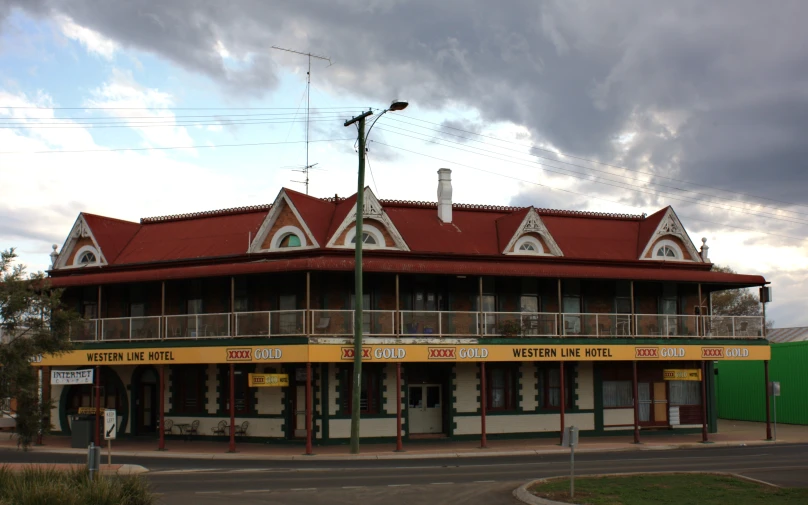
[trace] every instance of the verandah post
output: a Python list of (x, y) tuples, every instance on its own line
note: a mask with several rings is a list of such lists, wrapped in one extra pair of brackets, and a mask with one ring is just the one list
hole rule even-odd
[(632, 360), (633, 376), (633, 405), (634, 427), (634, 444), (640, 444), (639, 429), (639, 413), (638, 390), (638, 381), (637, 362)]
[(396, 448), (396, 452), (403, 452), (402, 433), (401, 435), (402, 429), (401, 388), (401, 364), (399, 361), (396, 365), (396, 393), (397, 427)]
[(480, 362), (480, 394), (481, 416), (481, 448), (487, 448), (486, 423), (487, 397), (485, 362)]
[(228, 452), (236, 452), (235, 445), (235, 405), (234, 401), (235, 391), (234, 385), (235, 379), (235, 374), (234, 365), (232, 362), (229, 366), (229, 401), (230, 423), (230, 435), (229, 448)]
[(565, 400), (566, 396), (565, 387), (565, 383), (564, 362), (560, 360), (559, 365), (560, 391), (560, 437), (563, 444), (563, 436), (565, 428)]
[(165, 450), (165, 404), (164, 406), (165, 398), (165, 365), (160, 365), (159, 380), (160, 385), (159, 400), (160, 403), (159, 408), (159, 430), (160, 428), (158, 450)]
[(312, 400), (311, 377), (312, 373), (311, 362), (306, 362), (306, 414), (306, 455), (312, 455)]

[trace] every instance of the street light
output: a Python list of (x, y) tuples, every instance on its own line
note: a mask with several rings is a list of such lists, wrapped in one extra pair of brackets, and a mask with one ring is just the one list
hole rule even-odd
[[(358, 144), (359, 160), (355, 226), (355, 290), (354, 309), (355, 313), (354, 322), (354, 364), (352, 376), (352, 401), (350, 453), (359, 454), (359, 439), (361, 386), (362, 356), (363, 305), (362, 262), (364, 195), (365, 154), (366, 145), (365, 120), (374, 113), (370, 110), (345, 122), (344, 127), (358, 122)], [(409, 102), (394, 100), (390, 106), (379, 114), (368, 130), (368, 134), (380, 117), (390, 111), (399, 111), (405, 109)]]

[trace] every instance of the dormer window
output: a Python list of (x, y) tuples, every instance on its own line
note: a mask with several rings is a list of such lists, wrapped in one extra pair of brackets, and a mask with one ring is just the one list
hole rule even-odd
[(284, 248), (301, 247), (301, 242), (299, 236), (293, 233), (289, 233), (282, 237), (279, 243), (279, 248)]
[(73, 266), (79, 267), (94, 266), (101, 264), (99, 260), (100, 256), (96, 248), (90, 245), (86, 245), (77, 250), (73, 261)]
[(531, 255), (544, 255), (545, 253), (544, 248), (540, 242), (536, 237), (530, 235), (526, 235), (517, 240), (514, 246), (514, 254)]
[(88, 251), (83, 253), (79, 259), (78, 263), (84, 265), (93, 264), (97, 261), (96, 257), (94, 253), (90, 251)]
[(290, 249), (297, 248), (306, 247), (307, 243), (303, 231), (295, 226), (288, 225), (282, 227), (275, 232), (270, 243), (270, 250)]
[[(363, 232), (363, 239), (362, 241), (364, 245), (378, 245), (376, 240), (375, 237), (368, 232)], [(356, 237), (354, 236), (351, 240), (351, 244), (355, 244), (356, 242)]]
[(656, 260), (660, 260), (667, 261), (671, 260), (676, 261), (684, 261), (684, 256), (680, 247), (672, 240), (661, 240), (656, 244), (652, 258)]

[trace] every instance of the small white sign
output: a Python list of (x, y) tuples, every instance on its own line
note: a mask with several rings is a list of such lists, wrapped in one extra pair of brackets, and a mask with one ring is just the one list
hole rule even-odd
[(111, 440), (116, 439), (117, 425), (116, 427), (117, 422), (116, 411), (111, 409), (107, 409), (104, 413), (104, 436), (105, 440)]
[(93, 369), (87, 369), (83, 370), (73, 370), (65, 371), (51, 370), (51, 385), (93, 384)]
[(565, 447), (576, 447), (578, 444), (578, 428), (574, 426), (571, 426), (563, 431), (562, 446)]
[(779, 381), (772, 381), (771, 384), (771, 395), (777, 397), (781, 396), (781, 392), (780, 383)]

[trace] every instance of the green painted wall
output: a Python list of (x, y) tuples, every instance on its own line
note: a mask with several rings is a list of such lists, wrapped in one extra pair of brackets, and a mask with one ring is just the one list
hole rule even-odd
[[(715, 366), (718, 371), (717, 380), (718, 412), (720, 418), (750, 421), (765, 421), (765, 393), (764, 366), (762, 361), (735, 362), (721, 361)], [(798, 424), (808, 425), (808, 341), (791, 343), (771, 344), (772, 358), (769, 365), (770, 380), (781, 382), (781, 396), (776, 400), (777, 423)], [(772, 405), (772, 420), (774, 412)]]

